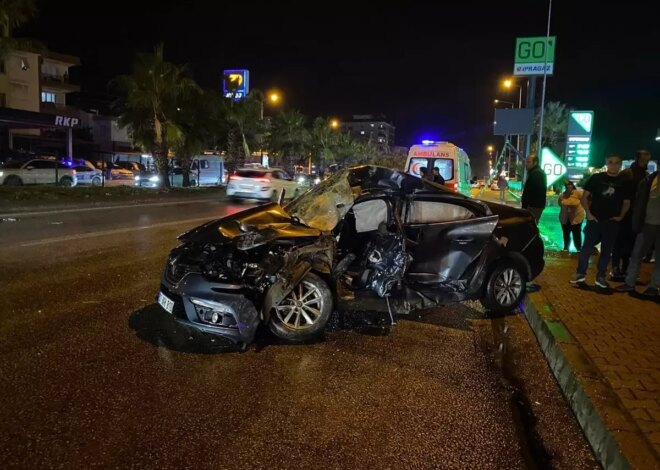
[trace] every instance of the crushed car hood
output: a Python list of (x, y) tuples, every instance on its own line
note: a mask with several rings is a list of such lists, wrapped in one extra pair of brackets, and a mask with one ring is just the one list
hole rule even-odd
[(320, 230), (296, 223), (279, 204), (270, 203), (245, 210), (202, 225), (183, 234), (178, 237), (182, 242), (205, 243), (219, 243), (228, 242), (239, 236), (252, 232), (269, 232), (269, 239), (282, 238), (317, 237), (321, 234)]

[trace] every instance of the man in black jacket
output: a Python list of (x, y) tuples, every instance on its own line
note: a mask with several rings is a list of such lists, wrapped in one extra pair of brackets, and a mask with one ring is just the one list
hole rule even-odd
[(606, 274), (615, 240), (619, 231), (620, 224), (630, 207), (631, 194), (634, 190), (631, 185), (629, 180), (620, 174), (622, 161), (619, 155), (611, 154), (606, 159), (607, 171), (594, 174), (585, 183), (582, 199), (582, 205), (585, 210), (587, 221), (584, 231), (585, 237), (580, 254), (578, 265), (575, 275), (569, 280), (573, 284), (583, 284), (585, 280), (590, 258), (596, 244), (601, 243), (601, 252), (598, 260), (596, 286), (607, 290), (610, 286), (606, 279)]
[(655, 245), (655, 263), (650, 283), (643, 295), (650, 297), (657, 297), (660, 286), (660, 263), (659, 259), (660, 251), (660, 177), (656, 171), (641, 182), (638, 189), (632, 216), (632, 226), (634, 231), (638, 233), (630, 260), (626, 277), (624, 284), (615, 289), (620, 292), (631, 292), (635, 290), (635, 284), (640, 270), (642, 259), (654, 243)]
[(546, 206), (547, 178), (545, 172), (540, 168), (537, 154), (532, 153), (528, 156), (525, 163), (528, 172), (521, 199), (522, 208), (528, 210), (532, 213), (537, 225)]
[[(628, 211), (625, 218), (622, 220), (612, 254), (612, 267), (611, 278), (613, 281), (624, 282), (636, 235), (632, 228), (632, 211)], [(646, 149), (637, 151), (635, 160), (629, 168), (620, 172), (624, 177), (628, 178), (631, 183), (633, 188), (637, 188), (642, 180), (648, 175), (647, 168), (651, 155)], [(631, 202), (631, 207), (634, 207), (635, 201), (635, 196), (633, 192)]]

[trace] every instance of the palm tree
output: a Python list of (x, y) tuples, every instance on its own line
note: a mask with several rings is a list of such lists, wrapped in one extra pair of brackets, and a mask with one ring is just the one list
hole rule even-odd
[(190, 185), (190, 173), (193, 157), (200, 154), (207, 146), (207, 143), (210, 137), (210, 124), (209, 113), (207, 107), (207, 98), (203, 92), (195, 92), (178, 101), (177, 106), (177, 112), (173, 120), (175, 125), (180, 131), (179, 137), (173, 144), (173, 149), (176, 156), (179, 160), (183, 179), (182, 184), (185, 188)]
[(24, 50), (43, 49), (42, 45), (36, 41), (23, 38), (17, 38), (13, 37), (14, 31), (29, 21), (36, 15), (37, 11), (35, 0), (0, 0), (0, 58), (4, 57), (12, 50)]
[(311, 131), (311, 140), (310, 144), (313, 157), (318, 168), (323, 168), (327, 165), (335, 163), (335, 150), (339, 132), (331, 127), (329, 118), (317, 117), (313, 123)]
[(179, 102), (193, 92), (199, 92), (199, 87), (187, 74), (186, 68), (165, 61), (163, 55), (163, 44), (156, 47), (153, 54), (140, 54), (134, 65), (132, 74), (118, 77), (116, 83), (124, 95), (117, 104), (120, 110), (119, 125), (127, 127), (134, 143), (153, 154), (158, 171), (165, 186), (169, 186), (168, 174), (168, 155), (171, 145), (181, 139), (181, 130), (176, 124), (175, 119)]
[(303, 114), (296, 110), (279, 113), (272, 121), (270, 140), (270, 148), (278, 157), (288, 159), (286, 163), (287, 167), (293, 166), (292, 160), (303, 158), (309, 153), (310, 133), (305, 127), (306, 118)]
[[(255, 136), (260, 132), (261, 126), (261, 114), (262, 98), (257, 91), (249, 92), (246, 98), (236, 101), (232, 99), (226, 100), (225, 108), (227, 119), (233, 127), (230, 131), (229, 140), (230, 166), (240, 164), (243, 160), (251, 156), (249, 141), (254, 140)], [(242, 148), (243, 158), (235, 154), (239, 152), (238, 146)], [(240, 139), (240, 144), (236, 146), (236, 138)]]
[[(543, 126), (543, 139), (542, 146), (556, 147), (565, 140), (568, 126), (569, 111), (564, 103), (551, 101), (546, 104), (545, 108)], [(540, 125), (540, 111), (535, 117), (535, 129), (538, 129)]]
[(355, 163), (357, 160), (357, 156), (359, 152), (357, 142), (350, 134), (338, 134), (334, 147), (335, 163), (343, 167)]

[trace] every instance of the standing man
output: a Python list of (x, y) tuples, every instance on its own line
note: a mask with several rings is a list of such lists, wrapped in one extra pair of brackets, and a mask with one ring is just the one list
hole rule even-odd
[(638, 232), (624, 284), (615, 289), (619, 292), (631, 292), (635, 290), (635, 284), (640, 270), (642, 259), (654, 243), (655, 245), (655, 263), (650, 284), (643, 293), (644, 296), (653, 297), (658, 296), (660, 285), (660, 264), (659, 260), (660, 247), (660, 177), (657, 171), (641, 181), (631, 216), (633, 230)]
[(620, 173), (621, 167), (621, 159), (619, 155), (611, 154), (606, 159), (607, 172), (593, 174), (585, 184), (582, 199), (582, 205), (586, 211), (587, 221), (585, 229), (585, 239), (581, 250), (576, 273), (570, 280), (571, 285), (585, 282), (590, 257), (597, 243), (601, 241), (601, 251), (598, 262), (598, 269), (595, 285), (602, 288), (609, 288), (610, 286), (606, 279), (606, 273), (615, 240), (619, 231), (620, 224), (629, 209), (632, 189), (630, 182)]
[(505, 176), (504, 172), (502, 172), (498, 177), (497, 182), (497, 186), (499, 190), (499, 197), (501, 202), (504, 203), (506, 202), (506, 195), (508, 188), (508, 182)]
[[(612, 255), (612, 264), (611, 281), (624, 282), (636, 235), (632, 227), (632, 210), (630, 210), (620, 224), (620, 230), (615, 243)], [(647, 170), (648, 163), (651, 157), (650, 153), (646, 150), (637, 150), (635, 160), (629, 168), (621, 172), (631, 183), (635, 191), (643, 179), (648, 175)], [(635, 192), (631, 193), (631, 207), (635, 207)]]
[(521, 201), (522, 208), (532, 212), (537, 225), (541, 217), (543, 211), (546, 205), (547, 179), (546, 175), (540, 167), (537, 154), (533, 153), (526, 158), (525, 163), (528, 172), (522, 194)]
[(433, 167), (432, 172), (432, 178), (434, 182), (438, 184), (443, 185), (445, 184), (445, 181), (441, 174), (440, 176), (439, 168), (437, 167)]

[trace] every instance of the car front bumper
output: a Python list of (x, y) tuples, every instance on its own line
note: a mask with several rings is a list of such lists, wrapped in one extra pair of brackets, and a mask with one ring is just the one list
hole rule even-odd
[[(238, 345), (245, 345), (251, 343), (254, 338), (260, 319), (259, 314), (254, 304), (241, 293), (241, 286), (211, 282), (207, 280), (199, 273), (187, 273), (179, 280), (173, 279), (167, 266), (161, 279), (160, 292), (174, 303), (171, 314), (173, 319), (180, 324), (201, 332), (219, 336)], [(167, 311), (161, 304), (162, 310)]]

